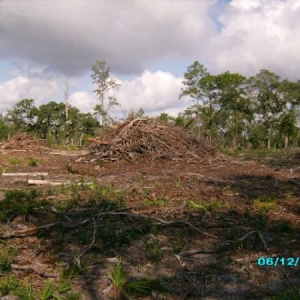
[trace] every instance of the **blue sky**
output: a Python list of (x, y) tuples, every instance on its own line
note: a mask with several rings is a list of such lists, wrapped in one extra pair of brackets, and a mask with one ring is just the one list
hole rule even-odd
[(137, 111), (141, 106), (150, 116), (165, 112), (175, 115), (193, 103), (188, 99), (178, 99), (182, 85), (183, 75), (189, 65), (198, 60), (213, 74), (229, 71), (249, 76), (255, 75), (261, 69), (268, 69), (275, 72), (284, 78), (295, 80), (300, 79), (300, 17), (300, 0), (130, 0), (44, 0), (1, 0), (0, 5), (0, 112), (4, 112), (23, 98), (33, 98), (37, 106), (53, 100), (63, 101), (65, 79), (69, 79), (71, 104), (86, 112), (92, 112), (97, 102), (91, 78), (91, 69), (96, 60), (105, 60), (111, 68), (111, 73), (122, 85), (122, 89), (114, 94), (122, 105), (113, 114), (120, 116), (132, 110)]

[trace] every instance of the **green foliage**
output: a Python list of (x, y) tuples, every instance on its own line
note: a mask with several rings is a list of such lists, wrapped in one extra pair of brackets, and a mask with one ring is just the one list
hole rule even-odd
[(234, 149), (248, 147), (272, 147), (285, 148), (298, 143), (299, 131), (297, 124), (299, 117), (300, 93), (300, 82), (291, 82), (287, 80), (283, 80), (276, 74), (268, 70), (262, 70), (255, 76), (247, 79), (241, 75), (228, 72), (216, 75), (210, 75), (203, 65), (196, 61), (189, 67), (184, 75), (183, 87), (181, 92), (180, 97), (187, 96), (197, 100), (197, 104), (190, 107), (183, 113), (177, 115), (181, 125), (187, 126), (194, 131), (198, 130), (196, 122), (198, 109), (200, 112), (200, 123), (202, 135), (216, 142), (223, 147), (230, 147)]
[(121, 259), (118, 259), (115, 267), (110, 267), (109, 277), (112, 283), (113, 289), (112, 293), (114, 299), (118, 299), (122, 296), (128, 299), (132, 299), (134, 294), (142, 295), (143, 294), (147, 294), (150, 290), (150, 286), (148, 280), (130, 280), (129, 276), (124, 267)]
[(81, 296), (77, 293), (68, 292), (71, 290), (71, 285), (70, 281), (60, 281), (55, 287), (49, 278), (46, 282), (44, 288), (37, 292), (38, 296), (36, 296), (30, 283), (23, 281), (19, 281), (15, 279), (12, 275), (8, 275), (0, 278), (0, 296), (4, 296), (10, 294), (17, 296), (21, 300), (33, 300), (37, 299), (42, 300), (48, 300), (52, 299), (61, 300), (80, 300)]
[(180, 98), (184, 96), (189, 96), (194, 99), (198, 99), (202, 97), (205, 93), (206, 92), (204, 88), (201, 84), (201, 79), (206, 77), (209, 74), (206, 68), (201, 64), (197, 61), (195, 61), (192, 65), (188, 67), (187, 71), (184, 75), (184, 79), (183, 83), (184, 87), (181, 90)]
[(80, 293), (76, 292), (70, 292), (66, 294), (63, 299), (66, 300), (81, 300), (82, 298)]
[(37, 160), (35, 158), (31, 157), (29, 157), (28, 161), (28, 165), (31, 166), (37, 166), (38, 164)]
[(145, 254), (147, 259), (151, 261), (155, 262), (159, 261), (162, 257), (162, 253), (159, 246), (159, 240), (153, 235), (148, 235), (144, 240)]
[(15, 190), (11, 190), (7, 191), (4, 198), (0, 203), (0, 221), (2, 221), (8, 218), (9, 217), (20, 214), (26, 214), (24, 215), (31, 214), (33, 211), (34, 207), (36, 207), (38, 203), (37, 204), (37, 199), (39, 195), (38, 191), (34, 189), (32, 190), (27, 191)]
[(10, 130), (9, 129), (9, 125), (7, 121), (2, 116), (2, 114), (0, 114), (0, 141), (8, 138)]
[(9, 158), (8, 160), (11, 165), (20, 165), (22, 161), (23, 160), (19, 157), (9, 157)]
[[(39, 299), (42, 300), (47, 300), (54, 299), (59, 300), (68, 299), (68, 297), (66, 293), (71, 289), (71, 285), (70, 281), (67, 280), (63, 280), (59, 282), (55, 287), (50, 279), (48, 279), (44, 287), (39, 293)], [(65, 293), (66, 295), (63, 299), (62, 297)]]
[(33, 292), (32, 285), (29, 283), (23, 282), (25, 283), (21, 283), (17, 289), (13, 292), (14, 295), (19, 297), (19, 299), (24, 300), (34, 300), (36, 299)]
[(191, 209), (198, 210), (208, 211), (213, 212), (219, 211), (223, 206), (221, 202), (222, 201), (216, 200), (209, 202), (205, 202), (200, 199), (197, 200), (193, 201), (189, 201), (188, 207)]
[(168, 200), (167, 197), (163, 196), (161, 197), (156, 199), (152, 199), (146, 198), (142, 201), (147, 205), (150, 206), (164, 206)]
[(263, 212), (269, 212), (271, 210), (275, 209), (277, 204), (276, 201), (268, 200), (270, 201), (265, 201), (260, 199), (256, 199), (255, 201), (254, 199), (254, 207)]
[(287, 191), (286, 193), (286, 197), (287, 199), (291, 199), (293, 196), (293, 192), (291, 191)]
[(59, 294), (63, 294), (67, 292), (71, 289), (71, 282), (68, 280), (63, 280), (61, 281), (60, 281), (56, 287), (56, 289), (55, 289)]
[(53, 298), (54, 294), (54, 290), (51, 279), (48, 279), (46, 282), (45, 286), (39, 293), (39, 299), (42, 300), (48, 300)]
[(39, 136), (47, 140), (48, 144), (52, 146), (59, 144), (67, 144), (71, 141), (72, 143), (81, 146), (86, 136), (90, 136), (94, 135), (94, 130), (98, 127), (98, 123), (92, 115), (80, 113), (78, 109), (71, 107), (69, 110), (69, 117), (66, 121), (65, 110), (65, 104), (52, 101), (46, 104), (42, 105), (38, 108), (34, 106), (34, 100), (30, 99), (24, 99), (15, 105), (11, 111), (9, 111), (5, 119), (0, 118), (0, 139), (8, 136), (9, 133), (14, 133), (20, 131), (34, 132)]
[(16, 250), (13, 248), (8, 248), (6, 245), (0, 244), (0, 271), (3, 272), (7, 272), (11, 271), (11, 265), (13, 261), (16, 254)]
[(109, 115), (109, 110), (115, 107), (121, 105), (117, 101), (115, 97), (107, 95), (110, 90), (118, 90), (121, 85), (117, 83), (116, 79), (110, 76), (110, 67), (107, 66), (105, 61), (97, 60), (95, 65), (91, 68), (93, 72), (91, 76), (96, 87), (94, 91), (100, 100), (100, 104), (96, 105), (94, 109), (97, 114), (101, 117), (101, 125), (105, 126), (109, 124), (111, 119)]
[(175, 118), (166, 113), (161, 113), (159, 117), (158, 118), (159, 121), (166, 124), (175, 124)]
[(32, 99), (23, 99), (15, 105), (14, 105), (12, 110), (7, 111), (6, 119), (11, 128), (12, 128), (13, 132), (18, 132), (16, 131), (27, 129), (25, 130), (30, 131), (34, 130), (34, 119), (36, 118), (37, 114), (37, 109), (34, 105), (34, 100)]
[(36, 128), (39, 134), (42, 138), (46, 138), (49, 145), (53, 146), (56, 145), (67, 144), (72, 143), (71, 146), (74, 146), (74, 144), (81, 146), (85, 136), (90, 136), (94, 135), (94, 131), (98, 126), (98, 122), (93, 118), (91, 114), (85, 114), (81, 113), (78, 109), (73, 107), (69, 108), (68, 113), (68, 119), (66, 119), (65, 110), (65, 103), (57, 103), (52, 101), (46, 104), (40, 106), (36, 123)]
[(12, 293), (17, 290), (19, 286), (19, 282), (11, 275), (6, 275), (8, 276), (0, 277), (0, 296), (4, 296), (9, 294)]

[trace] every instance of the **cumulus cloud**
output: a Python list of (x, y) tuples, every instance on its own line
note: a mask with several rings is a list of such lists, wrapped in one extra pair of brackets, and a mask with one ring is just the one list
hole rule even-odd
[[(141, 108), (143, 108), (147, 115), (156, 115), (165, 112), (175, 115), (191, 104), (191, 101), (185, 97), (179, 100), (178, 98), (181, 92), (182, 78), (177, 78), (167, 72), (158, 71), (153, 73), (146, 71), (138, 77), (131, 80), (127, 80), (123, 81), (118, 78), (118, 82), (122, 85), (120, 91), (113, 91), (110, 95), (115, 96), (120, 105), (110, 112), (111, 114), (119, 117), (123, 117), (131, 111), (137, 111)], [(70, 96), (71, 104), (84, 112), (93, 112), (93, 108), (97, 105), (99, 101), (96, 96), (86, 92), (75, 92)]]
[(185, 57), (190, 54), (194, 55), (199, 52), (203, 43), (215, 30), (215, 26), (208, 13), (217, 0), (193, 1), (195, 0), (175, 1), (157, 0), (151, 1), (128, 0), (102, 1), (65, 1), (55, 0), (49, 1), (31, 0), (29, 6), (27, 1), (21, 1), (1, 0), (0, 5), (0, 58), (9, 59), (17, 58), (26, 60), (31, 63), (36, 63), (46, 67), (48, 71), (55, 70), (71, 76), (82, 74), (94, 64), (97, 59), (105, 59), (118, 74), (137, 74), (144, 70), (148, 62), (162, 58), (166, 56)]
[(93, 112), (93, 108), (94, 108), (98, 101), (96, 97), (95, 96), (83, 91), (79, 92), (72, 93), (69, 99), (70, 101), (71, 106), (78, 108), (81, 112), (86, 113)]
[(18, 76), (14, 78), (5, 82), (0, 82), (0, 93), (1, 97), (0, 106), (0, 112), (4, 112), (12, 108), (13, 104), (14, 105), (21, 100), (26, 98), (29, 99), (31, 98), (35, 100), (35, 104), (38, 105), (42, 104), (46, 100), (44, 99), (49, 99), (57, 95), (60, 91), (60, 87), (58, 81), (54, 80), (47, 80), (43, 79), (31, 78), (22, 76)]
[(227, 70), (240, 72), (246, 75), (255, 75), (261, 68), (269, 69), (283, 76), (295, 79), (299, 79), (299, 73), (300, 57), (298, 54), (300, 47), (300, 4), (299, 0), (274, 0), (270, 1), (266, 0), (232, 0), (223, 13), (218, 17), (223, 26), (222, 30), (210, 42), (207, 54), (210, 67), (217, 72)]
[(132, 110), (136, 111), (140, 108), (143, 108), (147, 114), (153, 114), (162, 112), (166, 110), (173, 110), (187, 105), (190, 101), (186, 98), (178, 99), (181, 92), (182, 82), (182, 78), (176, 78), (171, 73), (159, 71), (153, 73), (145, 71), (142, 75), (130, 81), (123, 81), (121, 91), (113, 93), (119, 101), (123, 110), (128, 111)]

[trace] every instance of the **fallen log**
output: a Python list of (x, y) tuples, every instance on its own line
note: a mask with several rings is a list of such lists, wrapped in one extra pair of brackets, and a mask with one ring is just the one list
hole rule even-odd
[(16, 177), (31, 176), (35, 177), (36, 176), (48, 176), (48, 173), (44, 172), (35, 172), (33, 173), (2, 173), (2, 176), (7, 177), (12, 177), (12, 176)]
[(72, 183), (68, 180), (53, 181), (47, 180), (37, 180), (29, 179), (28, 181), (28, 185), (39, 185), (37, 186), (43, 185), (58, 186), (64, 184), (68, 184)]
[(86, 182), (88, 183), (80, 182), (73, 182), (69, 180), (42, 180), (28, 179), (28, 185), (39, 185), (37, 186), (43, 185), (58, 186), (63, 184), (66, 185), (74, 184), (77, 185), (92, 185), (92, 182)]
[(78, 152), (70, 151), (63, 150), (61, 151), (52, 151), (48, 154), (52, 155), (69, 156), (83, 156), (89, 154), (89, 152), (87, 151), (76, 151)]

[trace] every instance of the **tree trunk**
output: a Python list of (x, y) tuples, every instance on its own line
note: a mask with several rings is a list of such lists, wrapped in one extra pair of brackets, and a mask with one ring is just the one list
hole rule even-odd
[(197, 133), (199, 139), (200, 137), (200, 121), (199, 106), (199, 97), (197, 97)]
[(79, 147), (83, 146), (82, 145), (82, 140), (84, 135), (82, 132), (79, 140)]
[(289, 138), (288, 136), (284, 136), (284, 147), (285, 151), (287, 148), (288, 150)]
[(233, 150), (236, 150), (236, 136), (234, 136), (232, 142), (232, 146)]
[(272, 128), (270, 127), (268, 131), (268, 140), (267, 149), (270, 150), (271, 148), (271, 132)]

